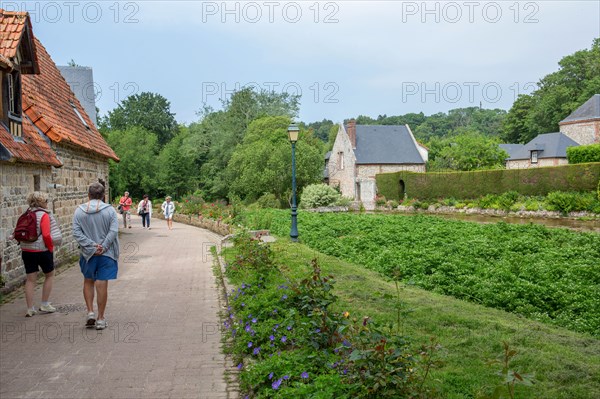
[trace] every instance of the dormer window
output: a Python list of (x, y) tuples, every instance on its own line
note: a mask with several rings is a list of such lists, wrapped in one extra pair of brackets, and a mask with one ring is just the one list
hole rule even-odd
[(538, 152), (537, 150), (533, 150), (532, 152), (531, 150), (531, 163), (538, 163)]
[(9, 130), (12, 136), (17, 137), (22, 137), (22, 116), (21, 93), (21, 79), (19, 71), (13, 71), (11, 72), (3, 73), (2, 80), (3, 101), (2, 108), (3, 109), (2, 118), (9, 127)]

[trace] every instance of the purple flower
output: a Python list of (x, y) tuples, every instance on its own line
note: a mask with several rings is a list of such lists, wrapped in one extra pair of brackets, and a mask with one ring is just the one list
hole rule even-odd
[(243, 366), (243, 363), (239, 363), (237, 366), (238, 370), (241, 370)]
[(309, 377), (309, 376), (308, 372), (304, 372), (301, 374), (301, 378), (306, 379), (310, 378)]
[(257, 319), (255, 318), (253, 318), (252, 321), (252, 323), (257, 323)]
[(289, 378), (288, 374), (287, 376), (286, 374), (283, 378), (284, 380), (288, 380)]
[(246, 325), (245, 327), (245, 331), (248, 332), (250, 332), (251, 328), (250, 325)]
[(276, 380), (276, 381), (272, 383), (272, 388), (275, 390), (279, 389), (280, 386), (282, 382), (282, 379), (280, 379)]
[(271, 380), (274, 374), (272, 373), (274, 372), (271, 372), (268, 377), (269, 379), (270, 380)]
[(292, 330), (292, 326), (290, 325), (288, 325), (287, 328), (288, 331), (291, 331)]
[(260, 351), (260, 347), (256, 347), (253, 352), (254, 355), (258, 355)]
[(288, 296), (284, 294), (282, 297), (282, 300), (286, 300), (288, 297)]
[(245, 303), (242, 303), (241, 306), (244, 307), (245, 307)]
[(252, 347), (253, 343), (251, 341), (249, 342), (248, 343), (248, 348)]
[(270, 335), (269, 337), (270, 341), (274, 341), (275, 338), (274, 335)]
[(282, 336), (281, 341), (283, 343), (285, 343), (287, 341), (287, 337), (286, 336)]
[(347, 373), (347, 369), (344, 369), (343, 372), (344, 375), (348, 374)]
[(315, 331), (315, 333), (320, 333), (321, 331), (318, 327)]

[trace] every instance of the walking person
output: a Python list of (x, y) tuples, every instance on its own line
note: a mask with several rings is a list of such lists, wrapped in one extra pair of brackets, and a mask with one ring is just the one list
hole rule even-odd
[(150, 223), (152, 211), (152, 205), (147, 194), (145, 194), (142, 200), (138, 205), (137, 210), (138, 214), (142, 217), (143, 228), (146, 228), (150, 229)]
[(129, 192), (126, 191), (122, 197), (121, 197), (119, 202), (120, 208), (120, 212), (122, 213), (123, 217), (124, 228), (128, 228), (127, 227), (131, 228), (131, 218), (130, 209), (132, 205), (132, 200), (130, 196), (129, 197)]
[(172, 223), (173, 215), (175, 211), (175, 204), (171, 201), (171, 197), (167, 195), (165, 202), (164, 201), (161, 207), (161, 208), (168, 226), (169, 230), (172, 230)]
[[(73, 236), (80, 246), (80, 268), (84, 277), (83, 294), (88, 312), (86, 322), (86, 327), (94, 327), (98, 330), (104, 330), (107, 326), (105, 315), (108, 293), (108, 280), (117, 279), (119, 250), (118, 232), (119, 224), (117, 214), (112, 206), (103, 202), (105, 187), (99, 183), (92, 183), (88, 189), (88, 202), (83, 204), (76, 208), (73, 220)], [(94, 310), (94, 293), (97, 298), (97, 316)]]
[(33, 304), (33, 296), (39, 270), (40, 268), (45, 276), (42, 291), (42, 301), (38, 311), (46, 313), (52, 313), (57, 310), (49, 301), (53, 285), (54, 271), (54, 264), (53, 253), (55, 248), (61, 244), (62, 240), (62, 235), (54, 217), (48, 210), (48, 198), (46, 193), (40, 192), (34, 192), (27, 197), (29, 210), (35, 214), (36, 220), (36, 232), (39, 236), (35, 242), (20, 241), (22, 253), (22, 257), (26, 272), (25, 295), (27, 308), (26, 317), (31, 317), (37, 313), (37, 311)]

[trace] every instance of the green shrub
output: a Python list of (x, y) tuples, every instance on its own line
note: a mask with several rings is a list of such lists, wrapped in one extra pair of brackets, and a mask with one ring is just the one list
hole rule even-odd
[(264, 193), (254, 204), (257, 208), (262, 209), (273, 208), (277, 209), (281, 207), (280, 202), (273, 193)]
[(351, 205), (352, 201), (352, 199), (348, 197), (344, 197), (342, 196), (341, 198), (336, 201), (335, 205), (344, 207), (348, 207)]
[(313, 184), (305, 187), (301, 196), (301, 202), (300, 204), (302, 208), (313, 208), (327, 206), (331, 206), (341, 199), (341, 194), (332, 187), (325, 184)]
[(404, 187), (411, 197), (426, 200), (451, 197), (459, 200), (477, 198), (490, 194), (500, 195), (509, 191), (515, 191), (522, 195), (545, 195), (555, 190), (586, 192), (596, 190), (600, 176), (600, 162), (592, 163), (523, 169), (497, 170), (462, 172), (438, 172), (430, 173), (402, 172), (378, 174), (376, 178), (378, 192), (389, 199), (400, 200), (400, 181), (404, 181)]
[(600, 162), (600, 144), (593, 144), (589, 145), (585, 145), (574, 147), (568, 147), (566, 153), (567, 151), (567, 159), (570, 164), (575, 164), (595, 162)]
[(565, 192), (558, 191), (549, 193), (546, 199), (546, 208), (550, 210), (560, 211), (561, 213), (566, 214), (573, 211), (592, 211), (595, 207), (595, 201), (593, 193), (587, 193)]

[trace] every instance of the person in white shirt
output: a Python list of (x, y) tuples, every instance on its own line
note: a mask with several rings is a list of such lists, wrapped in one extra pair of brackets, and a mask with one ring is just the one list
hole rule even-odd
[(169, 230), (172, 230), (172, 223), (173, 215), (175, 211), (175, 204), (171, 201), (171, 197), (167, 196), (165, 201), (162, 205), (161, 208), (168, 226)]

